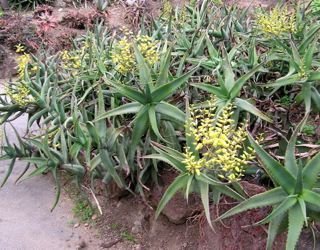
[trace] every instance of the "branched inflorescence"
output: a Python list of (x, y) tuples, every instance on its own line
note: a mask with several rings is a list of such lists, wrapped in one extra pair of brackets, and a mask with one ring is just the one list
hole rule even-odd
[(30, 91), (30, 90), (26, 84), (22, 82), (18, 82), (20, 83), (13, 84), (9, 86), (6, 86), (5, 91), (6, 91), (6, 95), (9, 97), (12, 102), (17, 104), (21, 107), (24, 107), (30, 103), (34, 102), (34, 98), (31, 96)]
[(166, 19), (170, 19), (170, 18), (172, 15), (173, 7), (170, 1), (169, 0), (165, 0), (163, 5), (162, 12), (162, 17), (164, 17)]
[(190, 136), (194, 138), (195, 149), (199, 152), (200, 156), (196, 157), (191, 151), (190, 148), (186, 148), (184, 164), (185, 163), (188, 171), (192, 174), (200, 174), (201, 171), (205, 170), (214, 171), (217, 176), (230, 182), (239, 180), (242, 176), (245, 168), (254, 157), (254, 153), (252, 148), (244, 146), (244, 142), (247, 138), (247, 134), (245, 124), (241, 124), (240, 126), (236, 126), (234, 121), (231, 117), (233, 113), (233, 106), (231, 104), (224, 108), (220, 115), (216, 114), (217, 109), (211, 102), (209, 108), (191, 109), (191, 116), (187, 124)]
[(132, 34), (126, 35), (116, 43), (114, 48), (112, 52), (112, 61), (115, 65), (118, 72), (124, 75), (134, 70), (136, 66), (136, 62), (134, 50), (134, 44), (136, 44), (140, 52), (144, 58), (147, 63), (152, 66), (159, 60), (159, 54), (157, 50), (157, 44), (151, 37), (144, 35), (133, 36)]
[(23, 53), (25, 54), (21, 55), (17, 58), (18, 65), (17, 69), (18, 73), (20, 79), (23, 79), (24, 78), (25, 70), (28, 66), (28, 65), (31, 61), (31, 56), (29, 54)]
[(34, 102), (34, 99), (31, 94), (28, 85), (24, 82), (26, 72), (30, 74), (35, 72), (39, 69), (38, 68), (37, 64), (33, 63), (32, 62), (32, 58), (30, 54), (24, 53), (25, 49), (21, 44), (20, 44), (16, 46), (16, 52), (19, 53), (23, 53), (23, 54), (17, 57), (17, 69), (19, 80), (18, 82), (6, 85), (5, 88), (6, 95), (10, 98), (11, 102), (23, 107), (27, 106), (30, 103)]
[(276, 7), (268, 13), (258, 13), (256, 21), (258, 30), (259, 30), (268, 35), (273, 35), (278, 36), (284, 33), (295, 33), (296, 31), (296, 20), (295, 13), (289, 13), (289, 11), (285, 8), (280, 8)]

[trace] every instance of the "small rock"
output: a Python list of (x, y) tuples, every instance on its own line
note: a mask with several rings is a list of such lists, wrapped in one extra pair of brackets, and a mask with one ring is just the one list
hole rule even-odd
[(81, 241), (76, 247), (77, 250), (83, 249), (86, 248), (87, 245), (85, 241)]
[(95, 214), (94, 214), (91, 219), (94, 220), (95, 220), (99, 217)]
[(85, 223), (84, 226), (87, 227), (90, 225), (87, 223)]
[(136, 250), (141, 250), (142, 249), (140, 244), (137, 244), (133, 246), (133, 249)]
[(77, 223), (74, 225), (74, 228), (78, 228), (80, 225), (81, 224)]

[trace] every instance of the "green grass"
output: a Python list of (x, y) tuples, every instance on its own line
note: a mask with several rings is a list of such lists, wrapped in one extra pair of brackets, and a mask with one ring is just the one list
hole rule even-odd
[(94, 213), (94, 210), (88, 201), (84, 200), (78, 200), (75, 204), (73, 210), (75, 216), (80, 219), (81, 222), (85, 222), (90, 221)]
[(122, 231), (120, 235), (122, 239), (130, 242), (135, 242), (136, 240), (134, 236), (134, 235), (127, 231)]
[(287, 95), (284, 96), (280, 98), (280, 103), (285, 106), (287, 107), (290, 106), (291, 102), (290, 97)]
[(316, 134), (316, 127), (315, 125), (307, 124), (303, 127), (302, 132), (302, 133), (308, 136), (312, 136)]

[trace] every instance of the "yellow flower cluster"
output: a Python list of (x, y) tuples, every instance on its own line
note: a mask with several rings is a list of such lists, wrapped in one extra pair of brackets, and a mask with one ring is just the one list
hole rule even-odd
[(18, 84), (14, 84), (5, 87), (6, 94), (10, 99), (12, 102), (17, 104), (21, 107), (25, 107), (26, 106), (30, 103), (34, 102), (34, 98), (30, 95), (30, 91), (28, 87), (25, 83), (16, 83)]
[(209, 108), (195, 109), (191, 109), (191, 117), (188, 123), (190, 134), (195, 139), (195, 148), (200, 154), (200, 158), (196, 159), (192, 154), (189, 149), (186, 149), (185, 158), (184, 162), (187, 166), (188, 171), (193, 174), (200, 174), (201, 169), (213, 170), (220, 178), (230, 181), (230, 182), (239, 180), (242, 176), (244, 171), (244, 167), (254, 158), (254, 152), (252, 148), (245, 148), (243, 144), (247, 137), (246, 129), (244, 124), (238, 127), (234, 125), (234, 121), (231, 117), (233, 113), (233, 105), (229, 105), (223, 110), (219, 116), (215, 114), (216, 112), (216, 107), (209, 101)]
[(136, 40), (138, 48), (144, 58), (149, 65), (154, 65), (159, 59), (159, 54), (157, 51), (157, 45), (155, 41), (150, 37), (145, 35), (140, 35), (136, 37)]
[(21, 53), (25, 51), (25, 47), (23, 45), (19, 44), (15, 46), (16, 48), (16, 53)]
[(136, 63), (134, 51), (134, 44), (136, 43), (138, 48), (145, 60), (149, 65), (154, 65), (159, 59), (159, 55), (157, 51), (157, 45), (155, 41), (151, 37), (143, 35), (139, 35), (135, 37), (131, 34), (127, 35), (129, 36), (125, 35), (121, 40), (119, 40), (116, 44), (112, 52), (111, 58), (113, 62), (116, 66), (117, 71), (124, 75), (134, 70), (136, 66)]
[(263, 32), (269, 35), (273, 35), (277, 36), (282, 34), (285, 33), (295, 33), (296, 31), (296, 26), (295, 24), (296, 20), (295, 13), (289, 13), (287, 9), (286, 8), (282, 8), (276, 7), (268, 13), (259, 13), (257, 16), (256, 24), (257, 22), (257, 28)]
[(187, 9), (185, 5), (182, 6), (176, 9), (179, 11), (176, 13), (173, 12), (174, 7), (170, 1), (171, 0), (165, 0), (163, 4), (162, 13), (162, 17), (167, 20), (170, 20), (168, 19), (172, 18), (173, 23), (179, 25), (185, 25), (185, 23), (187, 16)]
[(183, 161), (183, 162), (186, 166), (187, 171), (192, 174), (195, 175), (200, 175), (201, 171), (205, 164), (205, 159), (203, 158), (197, 159), (193, 154), (188, 147), (186, 147), (184, 155), (185, 157)]
[(67, 69), (79, 69), (81, 66), (81, 57), (80, 53), (77, 53), (77, 51), (73, 51), (73, 53), (66, 50), (65, 50), (61, 52), (61, 58), (63, 63), (63, 67)]
[(117, 43), (112, 53), (112, 61), (116, 66), (117, 71), (124, 75), (130, 72), (134, 69), (135, 65), (135, 59), (134, 54), (132, 50), (132, 43), (129, 41), (127, 37), (124, 37)]
[(24, 77), (25, 70), (28, 66), (28, 65), (31, 61), (31, 57), (30, 55), (25, 53), (26, 54), (21, 55), (17, 58), (18, 66), (17, 68), (19, 77), (21, 79), (25, 78)]
[(302, 61), (300, 66), (299, 69), (298, 75), (300, 79), (302, 79), (308, 77), (309, 75), (307, 71), (307, 69), (303, 61)]
[[(17, 59), (18, 65), (17, 69), (19, 78), (22, 80), (24, 79), (25, 70), (30, 66), (28, 65), (32, 65), (32, 62), (30, 54), (24, 53), (24, 54), (19, 56)], [(28, 70), (29, 73), (33, 73), (37, 71), (39, 67), (35, 64), (33, 62), (33, 66)]]
[(173, 8), (171, 2), (169, 0), (165, 0), (163, 6), (162, 13), (162, 17), (164, 17), (166, 19), (170, 19), (170, 16), (171, 18)]

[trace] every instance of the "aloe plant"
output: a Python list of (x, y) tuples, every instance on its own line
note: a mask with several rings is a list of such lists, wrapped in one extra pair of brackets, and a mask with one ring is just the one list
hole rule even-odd
[(264, 87), (274, 87), (274, 92), (281, 87), (292, 85), (301, 87), (301, 91), (296, 98), (299, 102), (304, 101), (306, 112), (310, 112), (312, 103), (316, 110), (320, 110), (320, 94), (317, 88), (320, 79), (319, 66), (320, 66), (316, 55), (318, 53), (317, 46), (319, 46), (318, 38), (318, 32), (320, 29), (320, 24), (316, 24), (308, 29), (304, 39), (297, 44), (294, 41), (290, 40), (290, 46), (286, 46), (282, 41), (275, 40), (277, 45), (284, 51), (282, 52), (271, 52), (269, 56), (269, 60), (278, 60), (287, 62), (289, 65), (288, 73), (284, 76), (271, 83), (264, 84)]
[[(187, 162), (191, 159), (199, 160), (201, 156), (199, 151), (196, 149), (194, 136), (190, 132), (190, 119), (187, 119), (186, 124), (186, 147), (191, 154), (191, 158), (190, 155), (182, 153), (169, 147), (153, 142), (152, 145), (157, 154), (154, 154), (143, 157), (145, 158), (156, 159), (164, 162), (168, 164), (178, 171), (178, 175), (165, 192), (157, 207), (156, 214), (157, 218), (167, 204), (178, 191), (184, 191), (186, 200), (187, 200), (190, 193), (194, 192), (199, 193), (201, 198), (207, 220), (211, 228), (213, 228), (210, 216), (210, 209), (209, 207), (211, 192), (215, 198), (214, 202), (218, 203), (220, 195), (223, 194), (238, 200), (243, 200), (243, 191), (236, 181), (232, 183), (232, 184), (235, 189), (231, 188), (229, 183), (224, 183), (219, 180), (218, 175), (208, 169), (205, 169), (201, 171), (191, 172)], [(190, 112), (188, 107), (187, 110), (187, 118), (190, 118)]]
[(255, 224), (262, 224), (269, 223), (268, 237), (266, 249), (272, 249), (272, 244), (284, 223), (288, 230), (286, 250), (294, 250), (303, 226), (318, 218), (317, 214), (320, 212), (320, 194), (317, 185), (320, 172), (320, 152), (303, 165), (300, 161), (296, 159), (295, 152), (295, 146), (298, 133), (305, 121), (307, 117), (306, 115), (294, 132), (287, 146), (285, 157), (284, 166), (271, 156), (251, 137), (249, 138), (251, 143), (260, 159), (266, 172), (272, 180), (275, 186), (273, 189), (260, 194), (255, 195), (239, 204), (220, 216), (217, 220), (221, 220), (250, 209), (268, 206), (272, 206), (272, 212), (262, 220)]
[(121, 95), (131, 100), (131, 102), (112, 109), (98, 116), (96, 120), (102, 120), (111, 117), (127, 114), (135, 114), (132, 124), (133, 128), (131, 145), (129, 153), (129, 159), (132, 164), (137, 146), (140, 142), (141, 138), (149, 128), (159, 140), (160, 139), (165, 140), (161, 134), (159, 129), (161, 120), (166, 120), (179, 123), (184, 125), (185, 117), (185, 113), (175, 106), (165, 101), (175, 93), (178, 88), (184, 85), (190, 76), (194, 73), (195, 69), (191, 70), (185, 74), (173, 80), (169, 81), (169, 69), (170, 63), (171, 51), (169, 48), (164, 56), (164, 60), (156, 79), (152, 79), (152, 71), (137, 48), (135, 48), (135, 52), (139, 69), (139, 80), (138, 84), (140, 89), (138, 89), (122, 83), (113, 81), (106, 77), (104, 79), (105, 83), (116, 90)]
[(222, 77), (218, 72), (217, 80), (218, 84), (217, 86), (210, 84), (204, 83), (194, 84), (190, 84), (195, 87), (206, 91), (216, 96), (222, 108), (232, 102), (239, 110), (243, 110), (253, 114), (260, 118), (269, 122), (273, 121), (265, 114), (248, 101), (240, 97), (241, 90), (246, 83), (262, 66), (261, 64), (255, 65), (251, 70), (244, 74), (235, 81), (235, 74), (231, 66), (230, 59), (230, 55), (225, 53), (224, 59), (221, 66), (223, 70)]

